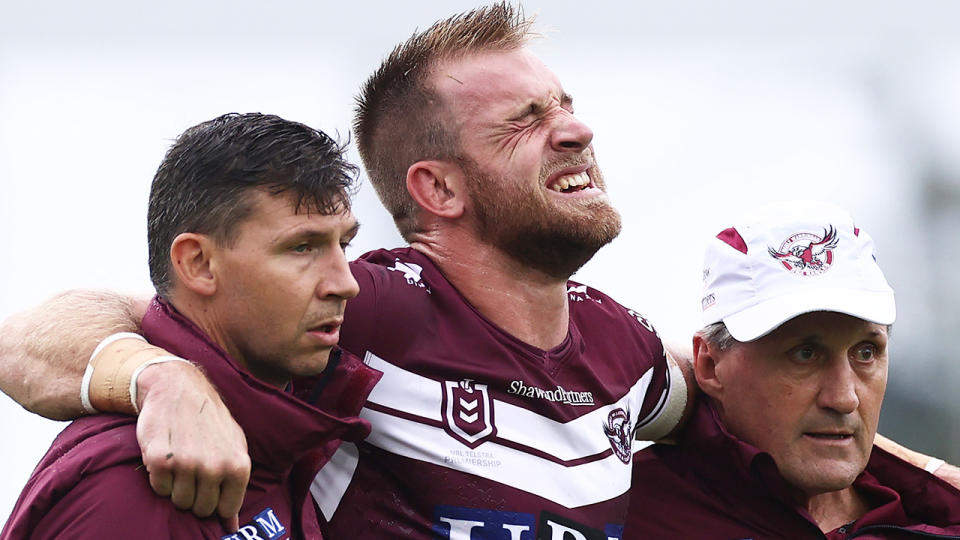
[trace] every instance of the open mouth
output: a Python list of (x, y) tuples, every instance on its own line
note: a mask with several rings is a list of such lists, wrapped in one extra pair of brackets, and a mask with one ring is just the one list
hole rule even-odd
[(331, 333), (335, 331), (339, 328), (339, 324), (335, 324), (331, 323), (332, 324), (324, 324), (310, 329), (310, 331), (324, 333)]
[(587, 172), (585, 171), (579, 173), (561, 176), (548, 185), (547, 188), (560, 193), (573, 193), (584, 190), (591, 185), (591, 181)]

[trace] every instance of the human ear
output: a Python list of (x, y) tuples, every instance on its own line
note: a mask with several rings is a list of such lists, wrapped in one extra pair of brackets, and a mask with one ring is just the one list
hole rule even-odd
[(717, 374), (717, 351), (715, 347), (698, 333), (693, 337), (694, 368), (694, 372), (699, 388), (708, 395), (716, 399), (722, 394), (723, 388), (722, 382)]
[(190, 291), (203, 296), (212, 296), (216, 290), (216, 279), (211, 267), (211, 258), (215, 247), (212, 239), (205, 235), (193, 233), (181, 233), (172, 242), (170, 250), (171, 267), (179, 282)]
[(415, 163), (408, 168), (406, 181), (407, 189), (411, 196), (422, 209), (436, 216), (451, 219), (459, 218), (464, 212), (465, 193), (464, 176), (460, 168), (451, 163), (442, 161), (420, 161)]

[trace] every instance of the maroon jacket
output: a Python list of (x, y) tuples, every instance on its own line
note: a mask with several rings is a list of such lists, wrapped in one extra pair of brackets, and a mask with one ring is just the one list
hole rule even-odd
[(684, 442), (678, 446), (657, 445), (635, 454), (629, 517), (624, 532), (623, 540), (684, 539), (688, 540), (705, 539), (771, 539), (800, 540), (960, 538), (960, 492), (938, 478), (874, 446), (866, 471), (857, 478), (854, 485), (866, 495), (875, 508), (854, 522), (827, 534), (823, 534), (806, 511), (792, 503), (786, 493), (786, 485), (771, 456), (733, 437), (722, 426), (709, 398), (700, 400), (686, 429)]
[(165, 301), (155, 298), (142, 324), (148, 341), (200, 364), (245, 433), (253, 466), (249, 485), (240, 514), (241, 532), (228, 535), (218, 518), (198, 519), (189, 512), (177, 510), (167, 498), (155, 495), (150, 488), (135, 433), (135, 417), (103, 414), (85, 417), (73, 422), (59, 435), (27, 483), (0, 537), (4, 540), (26, 538), (55, 538), (88, 539), (120, 538), (261, 539), (320, 538), (314, 508), (307, 493), (314, 475), (332, 452), (339, 439), (359, 441), (369, 433), (369, 423), (355, 417), (380, 375), (350, 356), (335, 350), (325, 375), (315, 378), (313, 387), (295, 397), (262, 382), (243, 370), (200, 330)]

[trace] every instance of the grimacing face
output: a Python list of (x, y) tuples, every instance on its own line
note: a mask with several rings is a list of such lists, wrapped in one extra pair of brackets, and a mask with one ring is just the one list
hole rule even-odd
[(467, 161), (461, 165), (470, 180), (470, 206), (481, 237), (530, 265), (566, 278), (620, 232), (620, 217), (610, 204), (601, 172), (596, 163), (591, 144), (593, 132), (573, 115), (572, 98), (565, 93), (556, 76), (535, 56), (525, 49), (474, 54), (440, 64), (433, 75), (434, 84), (458, 125), (461, 151)]
[(716, 376), (719, 388), (708, 391), (718, 404), (725, 424), (730, 433), (772, 455), (783, 477), (805, 497), (849, 487), (865, 467), (874, 441), (887, 379), (887, 327), (836, 312), (815, 312), (801, 315), (785, 323), (771, 333), (752, 342), (737, 344), (722, 352), (714, 353)]
[(356, 233), (358, 226), (354, 217), (348, 210), (338, 214), (326, 215), (295, 208), (293, 198), (284, 194), (272, 195), (257, 189), (253, 194), (253, 210), (239, 226), (232, 246), (218, 246), (214, 257), (218, 282), (214, 303), (222, 339), (226, 344), (227, 352), (258, 378), (281, 387), (293, 377), (317, 374), (325, 368), (332, 348), (337, 344), (346, 300), (357, 295), (359, 288), (350, 271), (344, 250)]

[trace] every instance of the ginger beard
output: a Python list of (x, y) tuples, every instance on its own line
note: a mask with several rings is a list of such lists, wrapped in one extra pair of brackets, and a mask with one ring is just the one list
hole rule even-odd
[(571, 164), (562, 162), (542, 167), (540, 177), (535, 185), (487, 173), (470, 157), (460, 157), (460, 165), (471, 180), (468, 184), (471, 208), (474, 213), (479, 238), (497, 248), (524, 266), (537, 270), (553, 278), (566, 280), (589, 260), (602, 247), (614, 239), (621, 230), (620, 214), (610, 205), (599, 168), (595, 165), (589, 170), (591, 183), (605, 193), (590, 197), (578, 197), (548, 192), (545, 182), (551, 173)]

